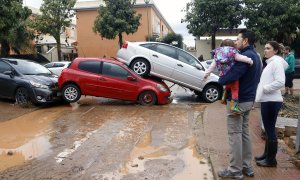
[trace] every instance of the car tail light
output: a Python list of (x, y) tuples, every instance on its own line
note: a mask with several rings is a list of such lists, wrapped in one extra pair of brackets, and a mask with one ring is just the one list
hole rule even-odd
[(128, 45), (128, 43), (126, 41), (122, 46), (122, 48), (127, 49)]

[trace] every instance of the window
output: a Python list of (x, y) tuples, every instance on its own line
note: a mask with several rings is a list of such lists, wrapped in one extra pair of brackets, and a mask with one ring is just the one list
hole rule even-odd
[(102, 74), (106, 76), (109, 76), (123, 79), (127, 79), (127, 76), (131, 74), (126, 70), (120, 66), (112, 63), (104, 62), (103, 65)]
[(170, 57), (173, 58), (177, 59), (177, 56), (176, 49), (168, 46), (162, 45), (157, 45), (156, 51), (160, 53)]
[(8, 64), (2, 61), (0, 61), (0, 73), (4, 73), (6, 71), (11, 71), (12, 69)]
[(98, 74), (100, 73), (100, 63), (102, 62), (98, 61), (82, 61), (84, 62), (80, 62), (78, 66), (78, 68), (84, 71), (85, 71)]
[(195, 58), (189, 54), (185, 52), (178, 50), (178, 60), (182, 62), (193, 66), (197, 64), (199, 64), (197, 60), (195, 60)]
[(64, 67), (66, 65), (63, 63), (56, 63), (55, 62), (54, 67)]
[(144, 47), (148, 49), (154, 50), (155, 52), (156, 48), (156, 44), (141, 44), (140, 46)]
[(46, 68), (50, 68), (53, 67), (54, 63), (50, 63), (45, 65)]

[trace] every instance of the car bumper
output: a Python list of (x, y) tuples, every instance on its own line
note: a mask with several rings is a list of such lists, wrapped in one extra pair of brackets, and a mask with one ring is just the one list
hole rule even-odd
[(157, 103), (160, 104), (168, 104), (172, 102), (173, 98), (171, 95), (171, 92), (160, 92), (160, 95), (159, 93)]
[(31, 99), (32, 102), (37, 103), (49, 103), (59, 101), (61, 100), (61, 93), (58, 88), (56, 89), (48, 89), (36, 88), (32, 88)]

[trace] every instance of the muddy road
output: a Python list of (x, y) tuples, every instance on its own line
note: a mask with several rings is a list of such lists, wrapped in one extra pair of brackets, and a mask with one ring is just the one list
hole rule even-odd
[(78, 103), (70, 104), (56, 104), (51, 106), (22, 108), (15, 106), (13, 102), (0, 99), (0, 179), (115, 179), (122, 179), (126, 180), (139, 179), (213, 179), (210, 165), (205, 157), (198, 152), (196, 143), (198, 139), (197, 135), (203, 112), (207, 104), (201, 102), (188, 91), (178, 89), (178, 93), (174, 93), (174, 102), (168, 105), (146, 107), (131, 102), (91, 97), (83, 97)]

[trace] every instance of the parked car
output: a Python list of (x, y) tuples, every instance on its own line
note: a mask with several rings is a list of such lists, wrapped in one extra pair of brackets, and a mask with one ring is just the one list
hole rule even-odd
[[(210, 60), (201, 61), (202, 64), (206, 69), (209, 68), (209, 67), (213, 61), (213, 59), (208, 59)], [(212, 72), (213, 74), (218, 75), (219, 73), (216, 67)]]
[(58, 82), (59, 86), (62, 91), (62, 96), (66, 102), (75, 102), (79, 100), (82, 95), (87, 95), (133, 101), (139, 101), (142, 105), (165, 104), (170, 103), (171, 99), (170, 97), (171, 93), (167, 85), (163, 82), (145, 79), (142, 78), (137, 75), (121, 62), (114, 60), (91, 58), (76, 58), (69, 67), (63, 70)]
[(31, 61), (18, 59), (4, 58), (0, 58), (0, 97), (4, 98), (15, 99), (18, 104), (23, 105), (28, 105), (30, 102), (35, 103), (45, 103), (52, 102), (56, 101), (60, 99), (60, 94), (57, 81), (58, 80), (58, 76), (52, 73), (46, 68), (41, 65)]
[(72, 62), (68, 61), (61, 61), (59, 62), (53, 62), (45, 64), (44, 67), (48, 68), (50, 71), (59, 76), (61, 73), (63, 69), (67, 68), (70, 64)]
[(300, 78), (300, 59), (295, 59), (295, 72), (294, 77), (296, 78)]
[(118, 59), (130, 67), (133, 71), (139, 75), (144, 77), (149, 75), (158, 77), (188, 88), (192, 90), (197, 94), (202, 96), (205, 101), (209, 102), (213, 102), (221, 98), (223, 88), (218, 82), (218, 76), (212, 74), (205, 82), (204, 77), (205, 68), (198, 59), (189, 53), (183, 50), (173, 46), (167, 44), (156, 42), (125, 42), (117, 54)]

